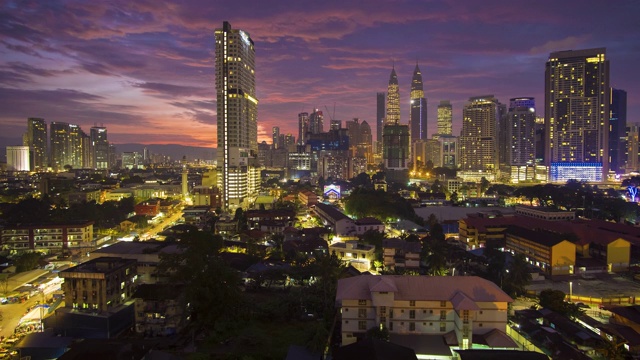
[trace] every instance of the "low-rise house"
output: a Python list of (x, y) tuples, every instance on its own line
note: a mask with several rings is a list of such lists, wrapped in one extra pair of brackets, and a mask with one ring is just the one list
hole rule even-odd
[(337, 257), (346, 263), (346, 265), (351, 265), (361, 271), (367, 271), (371, 268), (371, 264), (375, 259), (375, 245), (360, 244), (358, 241), (346, 241), (344, 242), (338, 242), (334, 243), (329, 246), (329, 251), (332, 255), (335, 253)]
[(375, 218), (371, 217), (365, 217), (359, 219), (355, 221), (355, 226), (356, 234), (360, 235), (366, 232), (371, 230), (381, 232), (379, 233), (384, 233), (385, 229), (385, 225), (379, 220)]
[(142, 284), (137, 289), (133, 296), (135, 300), (135, 329), (137, 333), (147, 336), (166, 336), (175, 334), (181, 331), (185, 324), (186, 318), (182, 302), (184, 298), (183, 286), (172, 284)]
[(419, 270), (420, 264), (421, 242), (408, 242), (405, 240), (397, 238), (383, 240), (383, 260), (385, 268), (392, 270), (398, 268), (409, 270)]

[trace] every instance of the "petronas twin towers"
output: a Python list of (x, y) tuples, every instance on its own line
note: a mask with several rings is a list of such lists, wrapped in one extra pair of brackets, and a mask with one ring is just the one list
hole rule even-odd
[[(410, 117), (409, 124), (411, 135), (411, 141), (423, 140), (427, 140), (427, 100), (424, 96), (422, 74), (419, 68), (418, 64), (416, 64), (412, 78), (410, 96)], [(400, 98), (398, 78), (394, 67), (393, 67), (389, 78), (387, 97), (387, 107), (386, 112), (385, 125), (396, 124), (400, 124), (401, 113)]]
[(418, 140), (427, 140), (427, 100), (424, 96), (423, 82), (421, 71), (416, 63), (412, 79), (410, 95), (411, 100), (410, 105), (410, 117), (408, 126), (401, 123), (401, 113), (400, 96), (398, 79), (394, 66), (391, 72), (388, 87), (386, 109), (386, 115), (383, 132), (383, 156), (386, 169), (397, 176), (397, 180), (402, 181), (407, 176), (409, 163), (410, 145)]

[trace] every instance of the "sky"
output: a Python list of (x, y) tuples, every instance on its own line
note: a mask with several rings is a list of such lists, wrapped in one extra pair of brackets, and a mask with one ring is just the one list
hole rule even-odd
[(214, 51), (214, 30), (228, 20), (233, 27), (248, 32), (255, 43), (259, 139), (269, 142), (273, 125), (297, 137), (297, 113), (322, 109), (327, 126), (331, 118), (345, 121), (356, 117), (369, 122), (375, 135), (376, 92), (386, 92), (390, 71), (394, 65), (399, 78), (402, 123), (408, 123), (410, 82), (416, 62), (422, 71), (428, 106), (428, 134), (436, 133), (436, 107), (440, 100), (450, 100), (453, 105), (454, 136), (462, 124), (462, 107), (469, 97), (492, 94), (505, 104), (512, 97), (535, 96), (539, 115), (543, 116), (544, 68), (550, 52), (605, 47), (610, 61), (611, 86), (628, 92), (628, 122), (640, 122), (640, 1), (632, 0), (512, 0), (354, 1), (258, 0), (248, 1), (192, 0), (172, 1), (150, 0), (0, 0), (0, 135), (20, 145), (28, 117), (79, 124), (87, 133), (94, 124), (106, 126), (111, 143), (176, 144), (215, 148), (216, 130)]

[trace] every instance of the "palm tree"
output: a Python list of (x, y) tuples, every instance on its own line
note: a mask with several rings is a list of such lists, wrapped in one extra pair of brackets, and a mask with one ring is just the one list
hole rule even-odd
[(513, 259), (508, 270), (509, 270), (505, 277), (505, 286), (507, 289), (509, 294), (515, 297), (526, 293), (526, 286), (532, 281), (532, 276), (529, 270), (528, 264), (526, 261), (524, 254), (516, 254)]

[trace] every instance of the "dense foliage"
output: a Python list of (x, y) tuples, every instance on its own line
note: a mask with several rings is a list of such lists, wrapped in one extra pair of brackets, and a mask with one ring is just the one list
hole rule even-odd
[(354, 190), (350, 196), (345, 201), (345, 210), (348, 214), (358, 218), (367, 217), (374, 217), (382, 221), (386, 221), (389, 219), (405, 219), (413, 221), (419, 224), (423, 224), (423, 219), (417, 216), (410, 203), (399, 195), (390, 193), (362, 188), (359, 188)]

